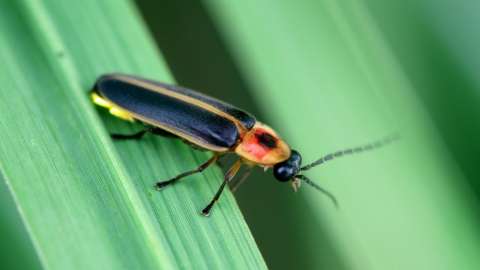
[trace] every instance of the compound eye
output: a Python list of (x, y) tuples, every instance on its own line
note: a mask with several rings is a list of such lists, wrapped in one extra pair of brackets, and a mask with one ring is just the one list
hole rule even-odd
[(295, 176), (296, 170), (294, 167), (287, 163), (281, 163), (274, 166), (273, 171), (274, 176), (277, 180), (281, 182), (285, 182), (290, 180)]

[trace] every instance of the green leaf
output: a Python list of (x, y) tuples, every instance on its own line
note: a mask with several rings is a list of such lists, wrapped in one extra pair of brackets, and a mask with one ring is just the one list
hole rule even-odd
[[(269, 115), (273, 126), (297, 149), (303, 153), (304, 162), (312, 161), (322, 155), (349, 147), (363, 144), (398, 131), (403, 139), (397, 143), (362, 156), (346, 157), (305, 172), (309, 177), (335, 194), (340, 202), (340, 210), (336, 211), (328, 199), (306, 186), (302, 187), (301, 193), (308, 201), (308, 209), (296, 209), (298, 229), (303, 232), (305, 257), (312, 269), (335, 269), (342, 266), (348, 269), (479, 269), (478, 254), (480, 250), (479, 218), (474, 205), (478, 203), (467, 180), (454, 162), (417, 95), (417, 90), (410, 82), (361, 1), (312, 0), (308, 1), (227, 1), (211, 0), (205, 2), (228, 43), (245, 77), (254, 89), (253, 93)], [(324, 244), (314, 228), (326, 227), (330, 233), (334, 248), (340, 259), (336, 262), (324, 261), (320, 252)]]
[(231, 193), (225, 192), (209, 219), (203, 217), (198, 213), (209, 201), (220, 184), (221, 174), (218, 168), (210, 169), (202, 175), (194, 176), (160, 193), (153, 191), (153, 183), (192, 168), (208, 157), (205, 153), (198, 153), (178, 141), (150, 136), (141, 141), (112, 143), (107, 132), (131, 132), (142, 127), (123, 122), (94, 107), (88, 99), (88, 93), (98, 75), (110, 72), (121, 72), (139, 75), (164, 81), (172, 81), (172, 77), (129, 1), (44, 1), (0, 1), (0, 57), (2, 64), (0, 75), (0, 104), (2, 139), (0, 143), (0, 171), (14, 197), (15, 202), (42, 265), (45, 269), (167, 269), (178, 268), (213, 269), (261, 269), (266, 267)]

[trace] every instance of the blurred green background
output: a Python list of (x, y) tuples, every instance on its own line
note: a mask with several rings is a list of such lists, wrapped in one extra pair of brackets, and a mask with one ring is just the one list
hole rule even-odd
[[(477, 1), (367, 1), (346, 1), (339, 9), (361, 10), (364, 17), (351, 18), (353, 14), (338, 15), (336, 24), (356, 22), (351, 28), (361, 36), (368, 36), (366, 32), (375, 31), (380, 44), (391, 53), (398, 66), (397, 72), (404, 76), (414, 91), (413, 95), (433, 124), (433, 130), (447, 149), (438, 155), (449, 154), (449, 166), (458, 167), (466, 188), (478, 194), (479, 184), (478, 156), (480, 152), (479, 135), (479, 81), (476, 71), (480, 61), (477, 51), (480, 35), (475, 26), (479, 23), (477, 12), (480, 7)], [(238, 63), (235, 55), (239, 50), (234, 47), (239, 44), (227, 41), (228, 26), (219, 26), (209, 10), (209, 1), (158, 1), (138, 0), (139, 7), (179, 83), (223, 99), (252, 112), (262, 121), (276, 124), (275, 128), (285, 133), (284, 119), (276, 115), (269, 105), (269, 95), (263, 96), (261, 103), (255, 98), (254, 91), (262, 91), (241, 68), (249, 69), (248, 63)], [(335, 241), (321, 222), (309, 222), (314, 213), (303, 195), (291, 193), (288, 187), (277, 184), (271, 175), (258, 172), (235, 194), (268, 265), (273, 269), (314, 268), (322, 266), (326, 269), (348, 269), (353, 266), (343, 258)], [(313, 6), (319, 10), (311, 10), (294, 22), (291, 17), (282, 18), (277, 16), (275, 5), (285, 6), (285, 1), (267, 1), (267, 4), (242, 3), (250, 8), (261, 10), (265, 21), (288, 20), (293, 27), (281, 33), (286, 41), (301, 34), (287, 32), (292, 31), (329, 36), (333, 30), (319, 25), (318, 17), (325, 16), (322, 5)], [(478, 204), (476, 197), (470, 206), (477, 222)], [(313, 1), (296, 1), (293, 5), (310, 7)], [(329, 181), (361, 182), (370, 180), (357, 179), (334, 179)], [(297, 110), (303, 105), (291, 99), (291, 111)], [(416, 269), (426, 269), (412, 261), (404, 264)], [(396, 217), (401, 220), (416, 218), (406, 212), (407, 216)], [(305, 240), (313, 237), (316, 243), (306, 246)], [(304, 36), (298, 43), (309, 42), (310, 36)], [(249, 19), (258, 15), (245, 12), (244, 17)], [(345, 165), (337, 165), (339, 169), (354, 170)], [(340, 147), (349, 145), (339, 140), (335, 143)], [(378, 130), (377, 137), (391, 130)], [(317, 88), (307, 91), (323, 91), (320, 83)], [(303, 115), (302, 121), (309, 122), (309, 115)], [(390, 265), (392, 269), (401, 269), (401, 265)], [(310, 23), (310, 29), (297, 29)], [(368, 126), (369, 119), (358, 119)], [(371, 190), (367, 195), (375, 196), (376, 190)], [(255, 40), (247, 40), (251, 46), (255, 46)], [(326, 5), (335, 1), (318, 1)], [(435, 179), (429, 179), (429, 183), (435, 186)], [(396, 245), (385, 243), (385, 249)], [(372, 52), (357, 52), (361, 54), (375, 53), (375, 47)], [(296, 56), (297, 51), (291, 50), (292, 57)], [(322, 141), (318, 141), (318, 148), (322, 149)], [(435, 256), (421, 261), (435, 260)], [(364, 40), (351, 40), (353, 44)], [(332, 119), (336, 115), (323, 115)], [(298, 133), (290, 129), (287, 134)], [(410, 200), (407, 193), (405, 197), (400, 199)], [(415, 126), (404, 126), (399, 129), (410, 128)], [(391, 228), (391, 233), (395, 235), (395, 228)], [(395, 241), (394, 237), (383, 241)], [(385, 76), (379, 73), (372, 76)], [(317, 155), (325, 154), (319, 150)], [(226, 20), (235, 18), (226, 16)], [(388, 258), (376, 258), (382, 261)], [(406, 133), (415, 132), (407, 129)]]
[[(298, 193), (293, 193), (288, 185), (278, 184), (270, 174), (257, 170), (235, 195), (269, 268), (275, 269), (479, 269), (476, 254), (480, 253), (479, 210), (480, 174), (478, 168), (480, 149), (480, 80), (478, 75), (480, 35), (478, 31), (480, 3), (472, 0), (446, 1), (423, 0), (391, 1), (368, 0), (362, 1), (309, 0), (297, 1), (251, 1), (136, 0), (138, 7), (164, 55), (178, 83), (232, 103), (255, 114), (259, 120), (270, 124), (299, 150), (306, 153), (304, 158), (309, 161), (326, 153), (363, 143), (397, 130), (405, 137), (400, 143), (364, 157), (356, 156), (318, 168), (310, 176), (337, 195), (341, 205), (341, 211), (335, 211), (328, 201), (306, 187)], [(8, 267), (25, 269), (39, 267), (15, 210), (2, 216), (1, 238), (17, 244), (3, 251)], [(12, 199), (2, 190), (2, 204), (5, 209), (14, 209)]]

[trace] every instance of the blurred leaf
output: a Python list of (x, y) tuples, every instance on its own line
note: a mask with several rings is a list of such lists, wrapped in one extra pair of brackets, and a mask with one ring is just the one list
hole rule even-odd
[[(208, 156), (193, 151), (179, 141), (150, 136), (142, 141), (112, 143), (103, 124), (88, 99), (88, 92), (97, 76), (109, 72), (126, 72), (165, 81), (173, 80), (136, 14), (134, 7), (127, 1), (0, 1), (0, 57), (2, 61), (0, 103), (2, 139), (0, 143), (0, 170), (14, 197), (21, 215), (43, 267), (49, 269), (150, 269), (193, 268), (198, 269), (265, 268), (264, 262), (230, 193), (224, 195), (209, 219), (199, 216), (199, 210), (210, 200), (220, 183), (221, 177), (219, 169), (211, 169), (202, 175), (196, 176), (160, 193), (154, 192), (152, 186), (155, 180), (166, 178), (196, 166)], [(99, 109), (109, 131), (126, 132), (141, 128), (115, 119)]]
[(0, 257), (2, 261), (2, 269), (41, 269), (40, 263), (17, 210), (15, 203), (5, 184), (3, 178), (0, 184), (0, 203), (1, 207), (0, 212), (0, 237), (3, 243), (0, 247)]
[(480, 80), (477, 74), (480, 64), (480, 57), (477, 52), (480, 42), (480, 35), (476, 27), (480, 22), (477, 12), (480, 6), (479, 1), (464, 0), (452, 2), (448, 1), (433, 1), (429, 0), (388, 3), (384, 1), (369, 0), (368, 6), (382, 31), (409, 78), (415, 86), (415, 90), (433, 119), (454, 158), (473, 189), (480, 195), (480, 172), (478, 168), (480, 148), (479, 138), (480, 126)]
[[(466, 179), (444, 145), (410, 82), (361, 1), (252, 1), (223, 1), (209, 0), (205, 3), (216, 20), (245, 76), (254, 89), (254, 93), (271, 119), (272, 124), (294, 147), (302, 152), (306, 163), (324, 154), (371, 141), (399, 130), (403, 140), (386, 148), (360, 156), (344, 158), (308, 172), (309, 176), (338, 196), (342, 210), (336, 211), (327, 199), (308, 187), (303, 187), (301, 192), (309, 201), (310, 209), (289, 209), (298, 213), (297, 223), (304, 236), (304, 259), (310, 261), (310, 269), (334, 269), (341, 262), (349, 269), (478, 269), (477, 255), (480, 250), (478, 203)], [(313, 228), (327, 226), (341, 261), (325, 261), (319, 251), (323, 244)]]

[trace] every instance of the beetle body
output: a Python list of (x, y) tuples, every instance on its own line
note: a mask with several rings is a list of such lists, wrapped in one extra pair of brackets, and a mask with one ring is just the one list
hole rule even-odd
[[(297, 151), (293, 150), (268, 126), (259, 122), (250, 114), (229, 104), (189, 89), (128, 75), (118, 74), (103, 75), (97, 80), (91, 93), (92, 102), (100, 106), (109, 109), (110, 113), (124, 120), (131, 121), (139, 121), (148, 127), (137, 133), (128, 135), (112, 134), (112, 138), (119, 139), (138, 139), (148, 132), (155, 134), (172, 135), (180, 138), (199, 148), (214, 152), (213, 157), (195, 169), (181, 174), (169, 180), (156, 183), (156, 187), (160, 189), (185, 177), (202, 171), (217, 161), (220, 156), (227, 153), (235, 153), (239, 158), (226, 173), (222, 184), (212, 200), (202, 211), (203, 215), (208, 215), (212, 207), (219, 198), (226, 184), (230, 182), (242, 165), (246, 165), (250, 168), (256, 165), (269, 169), (273, 167), (275, 178), (282, 182), (291, 182), (294, 189), (297, 190), (302, 180), (328, 195), (335, 201), (332, 195), (298, 173), (320, 164), (330, 159), (322, 158), (311, 164), (301, 167), (301, 156)], [(368, 150), (378, 146), (378, 144), (370, 144), (358, 149)], [(353, 153), (349, 150), (336, 152), (336, 156)], [(237, 184), (241, 183), (246, 177), (242, 177)]]
[(268, 167), (285, 160), (290, 156), (290, 148), (271, 128), (259, 122), (251, 115), (229, 104), (188, 89), (125, 75), (113, 74), (103, 76), (97, 80), (92, 97), (93, 101), (100, 106), (107, 107), (111, 113), (123, 119), (131, 121), (136, 120), (171, 133), (201, 148), (218, 153), (234, 152), (247, 161)]

